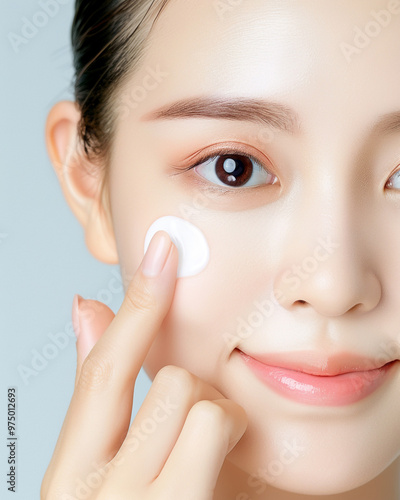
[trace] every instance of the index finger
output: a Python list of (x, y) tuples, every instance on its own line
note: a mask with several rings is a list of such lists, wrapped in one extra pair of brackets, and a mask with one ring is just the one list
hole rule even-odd
[[(129, 426), (132, 407), (134, 383), (150, 347), (171, 304), (176, 282), (178, 262), (178, 251), (166, 232), (160, 231), (154, 235), (143, 260), (130, 283), (121, 307), (101, 337), (91, 350), (82, 365), (79, 378), (74, 391), (53, 457), (58, 463), (62, 462), (61, 469), (66, 476), (64, 480), (76, 481), (78, 476), (90, 473), (94, 463), (105, 463), (114, 456), (125, 436)], [(154, 255), (161, 268), (159, 276), (149, 276), (144, 273), (149, 270), (147, 257)]]
[[(123, 390), (128, 387), (132, 388), (149, 349), (170, 307), (175, 289), (178, 261), (178, 251), (166, 231), (158, 231), (153, 237), (143, 260), (130, 283), (121, 306), (110, 324), (102, 336), (97, 342), (82, 365), (81, 373), (78, 383), (83, 389), (89, 384), (93, 390), (92, 372), (90, 365), (96, 364), (101, 359), (107, 361), (107, 365), (101, 364), (107, 373), (102, 374), (101, 381), (103, 386), (106, 378), (112, 385), (114, 390)], [(151, 273), (149, 265), (152, 261), (159, 269), (159, 274)]]

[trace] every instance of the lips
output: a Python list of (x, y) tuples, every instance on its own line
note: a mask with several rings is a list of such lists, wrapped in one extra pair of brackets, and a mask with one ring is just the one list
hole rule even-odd
[(267, 386), (274, 391), (297, 402), (320, 406), (342, 406), (357, 402), (377, 390), (395, 372), (395, 365), (399, 366), (399, 361), (395, 360), (385, 363), (381, 361), (362, 357), (346, 352), (329, 356), (323, 355), (314, 351), (302, 351), (286, 353), (270, 353), (266, 355), (249, 355), (236, 348), (236, 349), (248, 368)]
[(360, 356), (349, 352), (341, 352), (329, 356), (313, 351), (294, 351), (282, 353), (278, 352), (263, 354), (257, 354), (245, 353), (239, 349), (236, 349), (245, 357), (250, 357), (266, 365), (289, 369), (313, 375), (326, 376), (333, 376), (351, 372), (366, 371), (373, 370), (382, 367), (392, 359), (384, 361)]

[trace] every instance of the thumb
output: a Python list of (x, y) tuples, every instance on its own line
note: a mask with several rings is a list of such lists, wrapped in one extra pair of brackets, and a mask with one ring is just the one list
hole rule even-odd
[(72, 320), (73, 326), (77, 339), (76, 343), (77, 353), (77, 368), (76, 372), (75, 385), (79, 377), (82, 365), (84, 360), (97, 341), (108, 327), (115, 315), (113, 311), (106, 305), (100, 301), (88, 299), (83, 299), (78, 293), (73, 298), (72, 315)]

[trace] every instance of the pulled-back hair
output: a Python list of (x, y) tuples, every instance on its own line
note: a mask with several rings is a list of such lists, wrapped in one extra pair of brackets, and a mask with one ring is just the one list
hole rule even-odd
[(103, 165), (107, 164), (115, 125), (118, 94), (118, 90), (140, 64), (146, 48), (146, 41), (155, 21), (169, 0), (75, 0), (75, 12), (71, 29), (71, 36), (74, 70), (74, 92), (75, 100), (81, 111), (81, 119), (78, 126), (78, 135), (88, 159), (99, 161)]

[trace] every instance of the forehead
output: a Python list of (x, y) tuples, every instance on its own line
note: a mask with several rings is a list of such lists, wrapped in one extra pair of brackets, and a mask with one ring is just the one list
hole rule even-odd
[(152, 95), (152, 104), (163, 103), (186, 96), (207, 95), (241, 96), (261, 98), (274, 98), (293, 107), (302, 115), (321, 120), (321, 112), (332, 117), (350, 114), (356, 110), (359, 119), (371, 121), (372, 117), (400, 109), (400, 0), (391, 0), (385, 3), (377, 0), (306, 0), (302, 1), (268, 0), (221, 0), (170, 0), (158, 19), (151, 34), (145, 64), (162, 67), (167, 76)]

